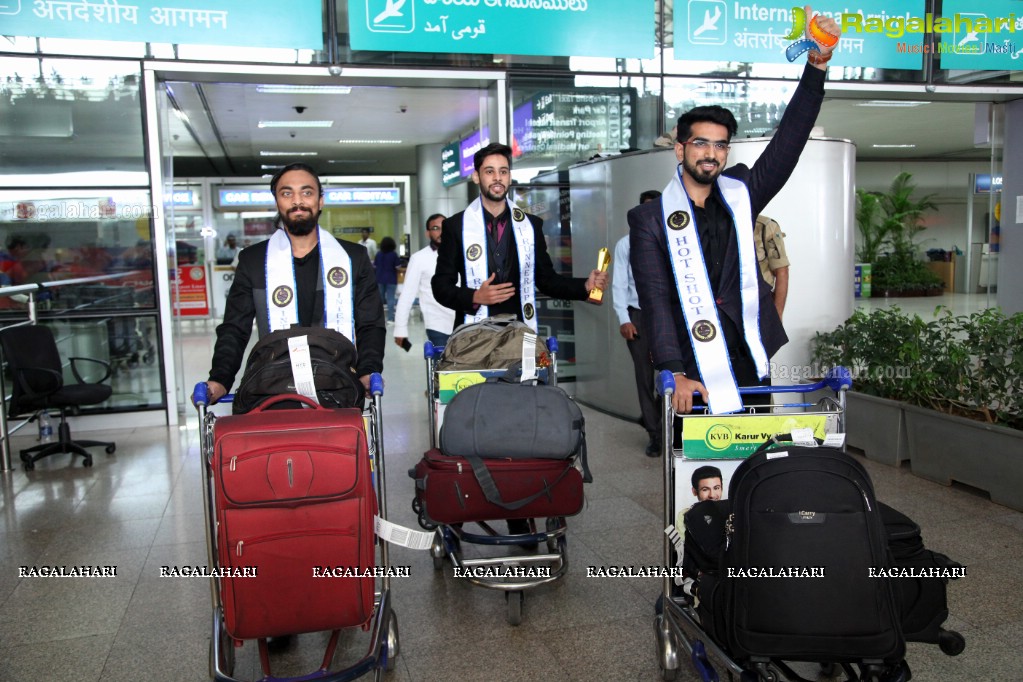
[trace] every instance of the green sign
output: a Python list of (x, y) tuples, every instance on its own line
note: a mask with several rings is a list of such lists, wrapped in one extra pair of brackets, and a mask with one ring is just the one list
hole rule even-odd
[(983, 3), (960, 0), (944, 0), (942, 14), (951, 30), (935, 35), (935, 50), (940, 56), (940, 67), (944, 69), (971, 70), (1020, 70), (1023, 66), (1023, 3), (1016, 0), (987, 0)]
[(350, 41), (353, 50), (364, 50), (445, 53), (468, 53), (633, 58), (653, 58), (655, 16), (651, 4), (627, 2), (620, 0), (350, 0), (348, 4)]
[(321, 0), (207, 0), (203, 2), (192, 0), (0, 0), (0, 35), (184, 44), (222, 45), (297, 49), (301, 48), (322, 49), (323, 43)]
[[(676, 0), (674, 10), (675, 42), (675, 59), (680, 60), (763, 63), (804, 63), (807, 46), (796, 46), (803, 37), (802, 6), (787, 0), (766, 0), (757, 3), (729, 2), (722, 0)], [(862, 0), (855, 2), (828, 1), (812, 5), (816, 13), (831, 17), (843, 27), (843, 34), (831, 63), (836, 66), (849, 66), (915, 70), (923, 68), (923, 34), (897, 30), (898, 22), (912, 16), (922, 16), (926, 6), (923, 0), (893, 3), (888, 0)]]

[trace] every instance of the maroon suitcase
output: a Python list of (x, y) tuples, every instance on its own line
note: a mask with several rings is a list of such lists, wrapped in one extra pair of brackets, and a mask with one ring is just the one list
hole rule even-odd
[[(326, 409), (296, 394), (272, 399), (247, 414), (221, 417), (215, 422), (212, 467), (217, 520), (218, 559), (221, 569), (230, 569), (234, 575), (219, 579), (226, 631), (237, 639), (250, 639), (344, 628), (368, 623), (374, 608), (374, 520), (376, 505), (362, 411), (355, 409)], [(282, 399), (297, 400), (313, 405), (314, 409), (266, 410)], [(370, 577), (334, 577), (339, 567), (345, 573)], [(325, 567), (331, 569), (332, 577), (317, 577)]]
[(449, 524), (465, 522), (574, 515), (581, 511), (583, 504), (583, 478), (573, 460), (535, 459), (481, 459), (491, 476), (503, 502), (512, 503), (534, 497), (531, 501), (511, 511), (488, 500), (468, 459), (444, 455), (438, 448), (427, 451), (411, 473), (415, 480), (416, 496), (425, 519), (436, 523)]

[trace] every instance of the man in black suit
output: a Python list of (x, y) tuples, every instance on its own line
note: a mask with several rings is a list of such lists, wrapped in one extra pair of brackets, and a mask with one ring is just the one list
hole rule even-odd
[[(358, 356), (356, 370), (364, 387), (368, 392), (370, 373), (382, 371), (386, 330), (382, 303), (373, 269), (365, 247), (335, 238), (317, 226), (324, 202), (320, 180), (314, 170), (306, 164), (294, 163), (283, 168), (271, 180), (270, 187), (278, 208), (278, 229), (269, 239), (239, 251), (235, 276), (228, 295), (223, 323), (216, 328), (217, 336), (208, 383), (209, 400), (213, 404), (228, 392), (241, 365), (255, 319), (258, 337), (288, 326), (330, 326), (355, 342)], [(268, 276), (274, 280), (268, 287)]]
[[(656, 368), (673, 371), (677, 383), (672, 403), (677, 413), (691, 412), (696, 391), (715, 413), (735, 412), (743, 408), (736, 387), (760, 384), (768, 375), (768, 359), (788, 340), (771, 297), (771, 291), (759, 274), (753, 242), (753, 220), (782, 187), (795, 167), (823, 102), (826, 67), (841, 31), (834, 19), (818, 16), (814, 36), (823, 31), (836, 39), (829, 45), (820, 44), (808, 53), (808, 63), (775, 135), (752, 169), (742, 164), (725, 169), (730, 141), (738, 126), (730, 111), (718, 106), (700, 106), (680, 116), (675, 151), (680, 166), (659, 200), (634, 207), (629, 213), (631, 255), (644, 327)], [(747, 396), (746, 404), (757, 402), (766, 396)]]
[[(535, 288), (557, 299), (584, 300), (595, 286), (606, 290), (608, 274), (594, 269), (587, 278), (567, 278), (556, 273), (547, 250), (542, 229), (542, 220), (512, 205), (507, 195), (511, 182), (511, 147), (494, 142), (474, 154), (473, 182), (480, 186), (481, 196), (463, 211), (443, 221), (436, 271), (432, 281), (434, 296), (441, 305), (455, 310), (454, 327), (497, 314), (513, 314), (537, 330)], [(530, 532), (527, 519), (509, 519), (509, 534), (522, 535)]]
[[(608, 274), (594, 269), (587, 278), (567, 278), (556, 273), (547, 250), (542, 229), (542, 220), (513, 206), (507, 196), (511, 181), (511, 147), (494, 142), (474, 154), (473, 182), (480, 186), (481, 196), (463, 211), (443, 221), (436, 272), (432, 280), (433, 295), (441, 305), (455, 310), (455, 326), (497, 314), (513, 314), (536, 330), (535, 288), (556, 299), (585, 300), (594, 287), (606, 289)], [(524, 259), (527, 267), (520, 267)]]

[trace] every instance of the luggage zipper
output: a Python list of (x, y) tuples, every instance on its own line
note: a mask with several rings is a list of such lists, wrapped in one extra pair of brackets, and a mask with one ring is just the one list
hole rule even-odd
[(236, 471), (237, 460), (237, 456), (232, 456), (231, 460), (230, 461), (229, 471)]
[(238, 540), (236, 543), (236, 556), (241, 557), (246, 543), (249, 545), (258, 544), (271, 541), (297, 537), (330, 536), (345, 536), (356, 537), (357, 535), (354, 528), (336, 528), (330, 529), (285, 532), (257, 537), (246, 540)]
[(725, 551), (728, 551), (734, 530), (734, 521), (735, 513), (731, 512), (727, 518), (725, 524)]
[(293, 466), (293, 462), (291, 458), (288, 458), (286, 461), (288, 473), (289, 487), (294, 487)]

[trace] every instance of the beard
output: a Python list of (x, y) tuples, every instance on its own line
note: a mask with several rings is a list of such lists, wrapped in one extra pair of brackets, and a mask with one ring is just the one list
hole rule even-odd
[(683, 159), (682, 163), (685, 171), (693, 180), (702, 185), (711, 185), (721, 173), (721, 164), (715, 159), (709, 159), (717, 165), (712, 171), (703, 171), (698, 168), (698, 164), (709, 160), (707, 159), (702, 159), (692, 164), (687, 159)]
[(482, 190), (483, 196), (490, 201), (495, 202), (499, 202), (504, 201), (507, 195), (507, 187), (498, 194), (490, 190), (495, 185), (492, 185)]
[(309, 235), (317, 226), (319, 217), (321, 212), (307, 209), (307, 217), (303, 217), (298, 219), (292, 219), (290, 215), (297, 211), (293, 209), (286, 214), (280, 214), (280, 221), (285, 227), (289, 234), (298, 237)]

